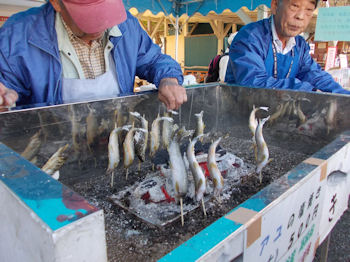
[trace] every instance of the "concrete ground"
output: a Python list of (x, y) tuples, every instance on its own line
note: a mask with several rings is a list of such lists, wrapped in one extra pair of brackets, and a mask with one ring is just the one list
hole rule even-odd
[[(331, 232), (329, 248), (328, 253), (328, 257), (327, 262), (350, 262), (350, 208), (349, 208), (343, 215)], [(320, 257), (321, 257), (321, 250), (320, 246), (317, 251), (316, 255), (313, 262), (318, 262), (322, 261)]]

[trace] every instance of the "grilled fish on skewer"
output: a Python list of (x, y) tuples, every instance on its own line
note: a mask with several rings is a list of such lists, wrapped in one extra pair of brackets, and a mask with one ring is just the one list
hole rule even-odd
[(132, 127), (128, 132), (124, 141), (123, 146), (123, 155), (124, 167), (126, 170), (126, 180), (128, 176), (128, 169), (132, 164), (134, 160), (135, 155), (134, 144), (134, 135), (135, 131), (138, 131), (147, 132), (147, 130), (140, 128), (136, 128)]
[[(70, 118), (72, 127), (72, 136), (73, 148), (76, 154), (80, 154), (80, 153), (82, 149), (82, 143), (83, 139), (82, 138), (85, 131), (80, 124), (79, 121), (78, 117), (73, 105), (69, 105), (70, 114)], [(80, 165), (80, 160), (79, 162), (79, 167)]]
[(299, 126), (305, 123), (306, 121), (306, 117), (301, 108), (301, 104), (300, 101), (298, 101), (296, 111), (297, 109), (297, 113), (299, 120), (299, 122), (298, 126)]
[(111, 187), (113, 187), (114, 181), (114, 172), (118, 165), (120, 161), (120, 155), (119, 148), (118, 135), (122, 128), (115, 125), (115, 127), (111, 132), (109, 137), (108, 150), (108, 158), (109, 162), (108, 163), (108, 167), (106, 173), (112, 175), (111, 178)]
[(326, 114), (325, 121), (325, 122), (327, 126), (327, 134), (329, 134), (332, 129), (335, 128), (336, 124), (336, 120), (337, 106), (337, 101), (335, 100), (333, 100), (329, 102), (330, 104)]
[(192, 174), (194, 178), (195, 188), (195, 192), (196, 200), (198, 201), (202, 201), (202, 204), (204, 216), (206, 216), (206, 212), (204, 202), (204, 194), (206, 190), (206, 183), (205, 176), (202, 169), (199, 165), (198, 161), (196, 160), (195, 153), (195, 145), (198, 140), (202, 137), (203, 137), (203, 133), (193, 139), (188, 146), (187, 151), (187, 155), (189, 164)]
[[(172, 122), (165, 120), (163, 122), (162, 133), (162, 137), (163, 147), (166, 149), (169, 145), (171, 137), (172, 127)], [(175, 111), (169, 110), (166, 113), (165, 111), (164, 117), (168, 117), (171, 118), (173, 114), (174, 115), (178, 115), (179, 114)]]
[(269, 151), (266, 143), (264, 139), (262, 131), (264, 123), (270, 118), (268, 116), (267, 118), (261, 119), (258, 124), (257, 131), (256, 129), (255, 137), (257, 148), (257, 164), (256, 173), (260, 175), (259, 176), (260, 183), (262, 183), (262, 169), (268, 164), (269, 160)]
[(95, 143), (96, 139), (97, 139), (98, 131), (99, 128), (97, 119), (96, 115), (96, 111), (94, 108), (93, 109), (89, 103), (87, 106), (89, 110), (89, 113), (87, 117), (86, 118), (86, 128), (87, 144), (90, 151), (91, 152), (92, 152), (92, 148)]
[(130, 112), (131, 116), (132, 115), (141, 121), (141, 125), (142, 129), (146, 130), (147, 132), (140, 131), (136, 131), (134, 136), (135, 152), (141, 162), (144, 162), (145, 160), (145, 153), (147, 148), (148, 140), (148, 133), (149, 135), (148, 128), (148, 122), (145, 118), (145, 117), (136, 112)]
[(159, 121), (164, 120), (166, 120), (170, 122), (173, 122), (173, 119), (169, 117), (160, 117), (158, 113), (158, 115), (157, 118), (153, 121), (150, 135), (151, 135), (150, 142), (150, 156), (153, 157), (158, 150), (159, 148), (160, 141), (159, 132), (160, 134), (159, 127)]
[(174, 125), (173, 129), (174, 131), (168, 149), (167, 149), (169, 154), (170, 164), (172, 176), (172, 181), (175, 193), (175, 198), (178, 203), (180, 200), (181, 210), (181, 219), (182, 225), (184, 224), (183, 215), (182, 201), (187, 193), (188, 187), (188, 179), (185, 164), (181, 154), (179, 143), (181, 139), (187, 136), (191, 136), (193, 133), (193, 131), (186, 131), (183, 127), (179, 130), (175, 131), (177, 129), (177, 125)]
[[(68, 144), (66, 144), (66, 145), (59, 148), (50, 158), (44, 165), (41, 169), (48, 174), (52, 176), (62, 167), (68, 158), (68, 154), (65, 152), (68, 147)], [(58, 177), (53, 177), (56, 179), (60, 178), (59, 177), (59, 174)]]
[[(195, 115), (196, 119), (197, 117), (197, 123), (196, 130), (194, 136), (195, 137), (197, 137), (204, 134), (205, 125), (203, 121), (203, 113), (205, 112), (201, 111), (200, 113), (196, 114)], [(202, 143), (202, 139), (203, 139), (201, 136), (200, 140)]]
[(256, 109), (255, 105), (253, 105), (253, 109), (250, 114), (249, 121), (249, 127), (252, 134), (253, 147), (254, 151), (255, 159), (257, 159), (257, 147), (255, 141), (255, 135), (256, 129), (258, 125), (258, 122), (256, 118), (256, 113), (259, 109), (260, 110), (268, 111), (268, 107), (257, 107)]
[(31, 137), (29, 142), (25, 149), (20, 155), (29, 161), (31, 161), (37, 154), (39, 152), (43, 137), (43, 133), (42, 130), (39, 130)]
[(224, 181), (220, 171), (219, 170), (216, 161), (216, 148), (219, 143), (220, 143), (221, 139), (221, 137), (212, 143), (209, 149), (208, 156), (207, 164), (211, 179), (212, 179), (214, 186), (214, 195), (217, 199), (219, 197), (224, 187)]

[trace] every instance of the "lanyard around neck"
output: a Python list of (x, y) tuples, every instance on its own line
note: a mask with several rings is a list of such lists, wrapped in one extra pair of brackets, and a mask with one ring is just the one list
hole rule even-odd
[[(274, 69), (273, 67), (274, 73), (274, 78), (277, 79), (277, 61), (277, 50), (274, 41), (272, 31), (272, 18), (271, 21), (271, 30), (272, 42), (272, 46), (274, 62)], [(291, 51), (292, 51), (292, 59), (288, 72), (286, 76), (286, 78), (289, 78), (293, 65), (294, 61), (294, 46)]]

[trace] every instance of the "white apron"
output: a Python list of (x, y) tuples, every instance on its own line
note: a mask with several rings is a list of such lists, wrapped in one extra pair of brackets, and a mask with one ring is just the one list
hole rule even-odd
[(116, 73), (116, 69), (111, 53), (109, 56), (110, 68), (107, 72), (101, 75), (94, 79), (73, 79), (63, 78), (62, 83), (62, 95), (63, 103), (69, 103), (87, 101), (104, 99), (113, 98), (118, 96), (120, 92), (119, 87), (117, 80)]

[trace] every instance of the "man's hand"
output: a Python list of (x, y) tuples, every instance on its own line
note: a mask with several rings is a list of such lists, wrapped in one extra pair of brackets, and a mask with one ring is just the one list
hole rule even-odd
[(187, 96), (185, 88), (179, 85), (177, 79), (175, 78), (165, 78), (160, 81), (160, 83), (158, 89), (158, 96), (159, 100), (163, 102), (166, 105), (167, 109), (177, 109), (185, 102), (187, 102)]
[(0, 112), (8, 111), (8, 108), (12, 106), (16, 101), (18, 99), (18, 95), (17, 92), (11, 89), (6, 88), (1, 82), (0, 84)]

